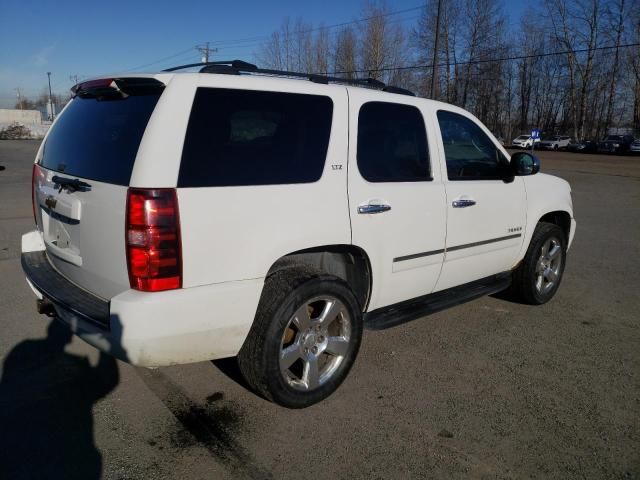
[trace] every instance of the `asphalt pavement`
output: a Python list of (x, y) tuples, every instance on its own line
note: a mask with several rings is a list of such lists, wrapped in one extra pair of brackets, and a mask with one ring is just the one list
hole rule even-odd
[(558, 175), (571, 182), (578, 228), (560, 290), (551, 303), (533, 308), (490, 296), (386, 331), (365, 333), (362, 349), (350, 376), (332, 397), (301, 412), (284, 409), (253, 395), (239, 383), (232, 359), (152, 370), (139, 369), (104, 356), (35, 312), (35, 298), (25, 282), (20, 265), (20, 235), (33, 228), (30, 192), (31, 163), (39, 143), (35, 141), (0, 141), (0, 230), (0, 479), (11, 468), (13, 478), (71, 479), (248, 479), (531, 478), (640, 479), (640, 158), (541, 152), (542, 171)]

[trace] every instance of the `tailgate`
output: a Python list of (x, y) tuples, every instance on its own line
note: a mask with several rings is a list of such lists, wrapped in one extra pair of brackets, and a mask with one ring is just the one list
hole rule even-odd
[(124, 230), (127, 187), (99, 182), (85, 178), (81, 179), (90, 186), (88, 191), (78, 191), (60, 190), (53, 178), (68, 178), (55, 171), (39, 168), (38, 180), (35, 189), (35, 202), (37, 210), (38, 227), (42, 232), (49, 259), (56, 268), (66, 277), (87, 290), (106, 299), (110, 298), (127, 289), (129, 285), (124, 244), (125, 235)]
[[(153, 88), (127, 88), (126, 81), (109, 79), (101, 82), (90, 82), (94, 88), (81, 89), (56, 121), (46, 139), (34, 171), (34, 202), (38, 227), (43, 236), (49, 260), (60, 273), (77, 285), (107, 300), (129, 288), (125, 243), (125, 219), (127, 191), (138, 149), (147, 124), (161, 93), (157, 85)], [(152, 80), (146, 79), (148, 85)]]

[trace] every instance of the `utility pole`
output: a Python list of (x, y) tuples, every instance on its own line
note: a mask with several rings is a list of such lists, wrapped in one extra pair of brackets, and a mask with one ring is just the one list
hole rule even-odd
[(201, 52), (202, 56), (202, 62), (207, 63), (210, 61), (210, 54), (215, 53), (219, 50), (216, 48), (211, 48), (209, 47), (210, 43), (206, 42), (205, 46), (199, 47), (195, 47)]
[(49, 91), (50, 114), (50, 120), (53, 121), (54, 119), (54, 112), (52, 95), (51, 82), (50, 80), (51, 72), (47, 72), (48, 77)]
[(440, 32), (441, 4), (443, 0), (438, 0), (435, 34), (434, 45), (434, 50), (432, 71), (430, 99), (437, 99), (438, 93), (438, 84), (437, 80), (438, 70), (438, 48)]
[(18, 103), (20, 110), (24, 109), (23, 108), (23, 102), (22, 98), (21, 89), (19, 88), (15, 88), (15, 89), (17, 93)]

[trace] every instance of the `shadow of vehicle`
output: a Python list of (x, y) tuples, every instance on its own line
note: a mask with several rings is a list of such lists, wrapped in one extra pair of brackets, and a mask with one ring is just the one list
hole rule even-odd
[(243, 387), (248, 391), (254, 393), (251, 387), (246, 381), (243, 376), (238, 365), (237, 357), (229, 357), (216, 360), (212, 360), (211, 363), (222, 373), (227, 377), (238, 384)]
[(92, 366), (86, 357), (67, 353), (64, 349), (71, 341), (73, 334), (65, 324), (55, 319), (49, 324), (47, 338), (24, 341), (15, 346), (5, 358), (0, 386), (0, 478), (13, 480), (26, 478), (71, 479), (100, 479), (102, 470), (102, 457), (94, 442), (92, 409), (94, 404), (114, 389), (119, 381), (118, 367), (115, 358), (101, 352), (97, 366)]

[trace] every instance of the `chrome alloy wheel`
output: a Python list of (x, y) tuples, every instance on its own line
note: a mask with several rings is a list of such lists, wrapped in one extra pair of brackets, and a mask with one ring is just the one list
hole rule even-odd
[(312, 390), (323, 384), (333, 376), (343, 362), (348, 351), (351, 335), (351, 319), (345, 306), (340, 300), (331, 296), (322, 296), (313, 298), (300, 307), (289, 320), (284, 332), (281, 343), (279, 364), (281, 373), (288, 384), (295, 389), (306, 391)]
[(563, 257), (561, 244), (560, 240), (554, 237), (550, 237), (545, 242), (541, 248), (541, 254), (536, 266), (536, 288), (539, 293), (544, 294), (548, 293), (558, 281), (562, 265)]

